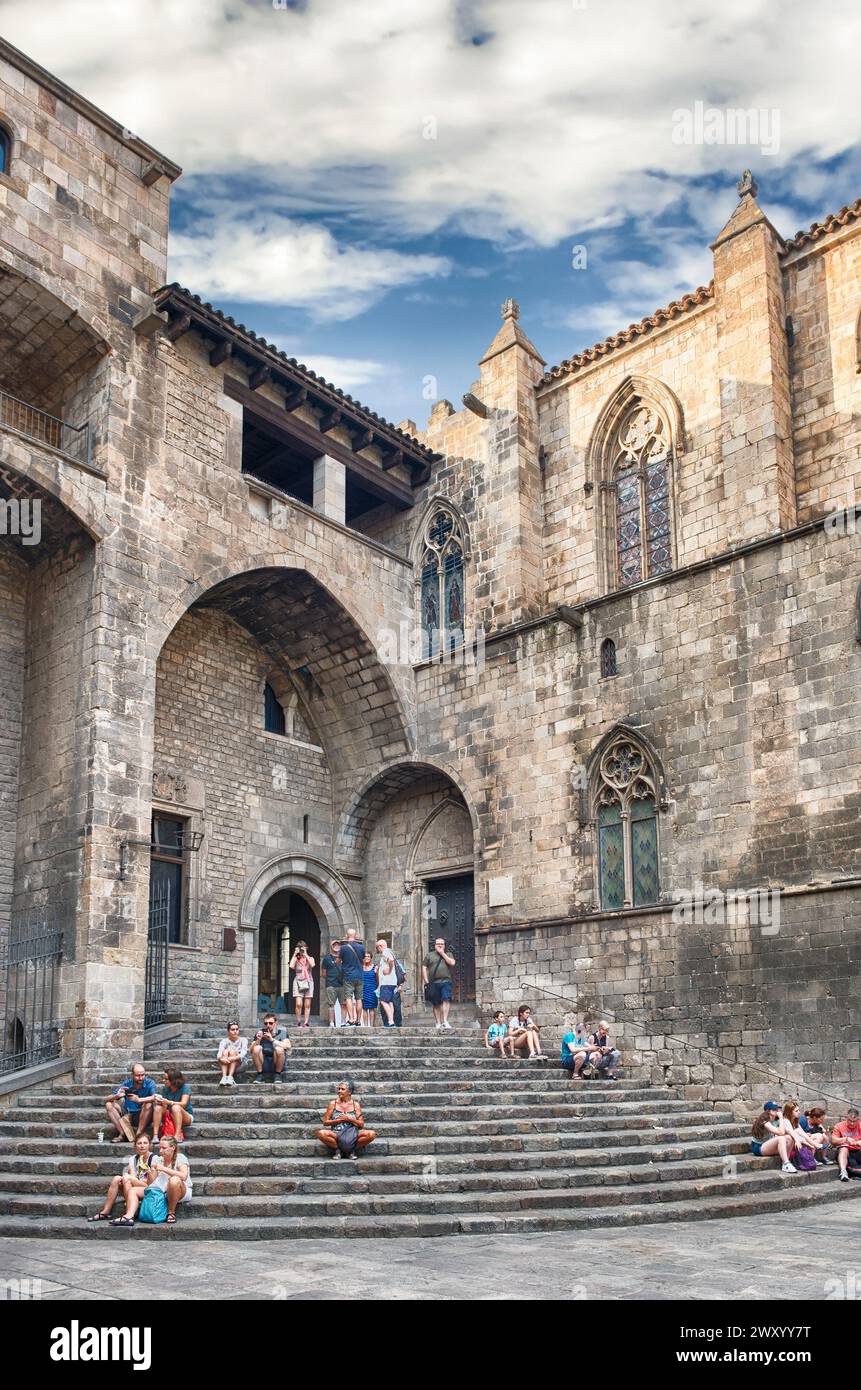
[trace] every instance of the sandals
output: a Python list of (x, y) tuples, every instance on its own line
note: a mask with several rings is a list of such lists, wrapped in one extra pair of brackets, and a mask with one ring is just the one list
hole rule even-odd
[(102, 1211), (92, 1215), (87, 1218), (88, 1223), (103, 1221), (109, 1221), (112, 1219), (110, 1213), (106, 1213)]
[(110, 1221), (111, 1227), (124, 1228), (133, 1228), (135, 1223), (133, 1219), (129, 1217), (124, 1216)]
[(176, 1224), (176, 1215), (172, 1213), (167, 1216), (166, 1221), (166, 1225), (172, 1225)]

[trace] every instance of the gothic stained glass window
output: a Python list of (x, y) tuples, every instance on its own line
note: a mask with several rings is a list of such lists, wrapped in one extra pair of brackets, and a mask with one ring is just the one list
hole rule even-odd
[(595, 793), (597, 814), (600, 899), (602, 908), (611, 911), (654, 904), (660, 900), (660, 886), (657, 817), (657, 777), (644, 750), (632, 739), (623, 734), (612, 740), (601, 756)]
[(612, 455), (612, 492), (615, 508), (614, 526), (617, 584), (623, 587), (672, 569), (671, 512), (669, 464), (671, 446), (669, 432), (661, 414), (648, 403), (638, 400), (624, 417), (616, 435)]
[(617, 659), (616, 646), (612, 639), (607, 638), (602, 643), (600, 653), (600, 667), (601, 675), (604, 679), (617, 676)]
[(457, 521), (447, 509), (439, 507), (434, 510), (423, 537), (425, 548), (421, 569), (420, 606), (423, 659), (454, 651), (463, 645), (465, 637), (465, 597), (463, 536)]
[(421, 592), (422, 657), (426, 658), (436, 656), (440, 649), (440, 614), (439, 597), (440, 579), (439, 566), (435, 555), (426, 555), (422, 568)]

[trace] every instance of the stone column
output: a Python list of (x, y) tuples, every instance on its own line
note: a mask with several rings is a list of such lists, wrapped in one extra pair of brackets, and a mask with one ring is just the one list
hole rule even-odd
[(343, 463), (327, 455), (322, 455), (314, 460), (313, 487), (313, 502), (314, 510), (340, 523), (345, 525), (346, 485), (346, 469)]

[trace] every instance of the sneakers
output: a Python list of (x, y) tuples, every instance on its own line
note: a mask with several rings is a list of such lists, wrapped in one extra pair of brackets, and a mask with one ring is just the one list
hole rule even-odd
[(273, 1075), (274, 1075), (274, 1081), (283, 1083), (284, 1077), (283, 1072), (276, 1071)]
[(850, 1181), (848, 1173), (844, 1171), (840, 1173), (839, 1180), (842, 1182), (846, 1182)]
[(796, 1169), (792, 1164), (787, 1162), (783, 1164), (782, 1163), (781, 1172), (787, 1175), (797, 1175), (799, 1170)]
[(444, 1021), (442, 1025), (443, 1029), (447, 1030), (451, 1030), (451, 1026), (447, 1020), (445, 1021)]
[(252, 1084), (257, 1084), (263, 1082), (265, 1078), (263, 1073), (259, 1072), (254, 1076)]

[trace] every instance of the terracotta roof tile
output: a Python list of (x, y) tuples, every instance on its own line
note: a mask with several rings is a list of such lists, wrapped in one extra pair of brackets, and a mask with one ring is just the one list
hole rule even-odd
[(681, 316), (692, 309), (712, 299), (714, 292), (714, 281), (705, 286), (701, 286), (634, 324), (575, 355), (545, 373), (538, 384), (542, 385), (559, 378), (575, 373), (583, 367), (642, 337), (646, 336), (654, 329)]
[(812, 224), (809, 229), (800, 231), (792, 238), (785, 243), (785, 250), (788, 251), (799, 248), (805, 244), (812, 243), (848, 224), (861, 218), (861, 197), (852, 204), (841, 208), (838, 213), (827, 216), (823, 221)]

